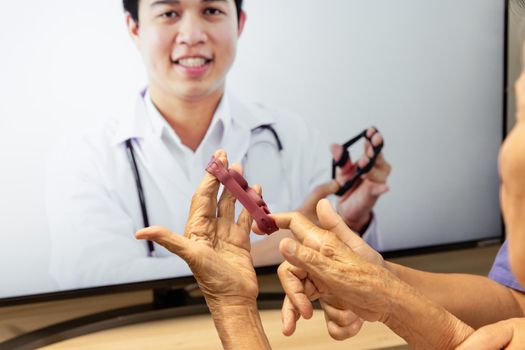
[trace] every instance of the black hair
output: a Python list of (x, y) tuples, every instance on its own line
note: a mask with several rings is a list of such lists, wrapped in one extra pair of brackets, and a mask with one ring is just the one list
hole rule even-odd
[[(124, 10), (130, 14), (133, 20), (137, 23), (138, 23), (138, 9), (139, 1), (141, 0), (123, 0), (123, 4)], [(234, 0), (235, 6), (236, 4), (237, 17), (238, 21), (240, 19), (240, 15), (241, 13), (243, 0)], [(521, 1), (525, 1), (525, 0), (519, 0)]]

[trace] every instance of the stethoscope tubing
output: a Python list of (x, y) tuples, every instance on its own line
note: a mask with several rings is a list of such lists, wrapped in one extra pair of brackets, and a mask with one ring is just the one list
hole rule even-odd
[[(144, 227), (149, 227), (149, 220), (144, 192), (140, 175), (138, 168), (132, 143), (131, 138), (126, 141), (126, 148), (128, 153), (128, 157), (132, 168), (135, 180), (138, 195), (140, 204)], [(154, 247), (153, 242), (148, 240), (147, 242), (148, 248), (148, 256), (151, 257), (154, 251)]]
[[(128, 158), (133, 172), (134, 177), (138, 195), (143, 222), (144, 227), (150, 227), (148, 213), (144, 191), (142, 182), (135, 155), (132, 139), (129, 139), (125, 141)], [(269, 130), (273, 135), (275, 139), (278, 150), (281, 152), (283, 151), (283, 146), (278, 134), (275, 129), (271, 124), (263, 124), (251, 130), (252, 134), (259, 130)], [(152, 257), (155, 250), (154, 245), (152, 241), (147, 241), (148, 251), (148, 256)]]

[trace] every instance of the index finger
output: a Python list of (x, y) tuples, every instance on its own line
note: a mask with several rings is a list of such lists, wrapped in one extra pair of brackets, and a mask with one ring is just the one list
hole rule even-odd
[[(345, 183), (347, 181), (353, 176), (356, 166), (353, 162), (350, 153), (348, 160), (342, 167), (336, 167), (336, 177), (337, 181), (340, 185)], [(344, 151), (343, 146), (336, 144), (331, 144), (331, 150), (332, 156), (335, 161), (339, 161)]]
[(300, 314), (293, 304), (290, 300), (286, 294), (281, 311), (282, 333), (286, 336), (291, 336), (295, 331), (297, 322), (300, 318)]
[[(363, 176), (371, 181), (379, 183), (385, 183), (391, 170), (391, 167), (384, 157), (383, 151), (377, 155), (375, 163), (370, 172), (369, 172)], [(367, 146), (372, 149), (370, 145)]]
[(344, 243), (352, 249), (354, 249), (359, 246), (366, 244), (361, 237), (360, 237), (350, 229), (344, 221), (333, 208), (329, 201), (324, 199), (319, 201), (316, 208), (321, 227), (332, 232)]
[(306, 271), (300, 269), (285, 261), (279, 267), (277, 271), (280, 282), (286, 295), (296, 310), (300, 313), (303, 318), (308, 319), (312, 317), (313, 313), (313, 309), (307, 291), (313, 294), (316, 292), (311, 290), (306, 291), (306, 286), (304, 282), (307, 276)]
[(275, 221), (277, 226), (281, 229), (290, 229), (297, 240), (304, 245), (316, 250), (319, 250), (321, 246), (323, 236), (326, 232), (312, 223), (302, 214), (298, 212), (287, 212), (285, 213), (279, 213), (270, 215)]
[(327, 182), (317, 186), (308, 196), (304, 201), (299, 210), (304, 213), (314, 210), (319, 200), (323, 199), (332, 194), (336, 193), (340, 188), (339, 183), (335, 180), (331, 180)]
[[(206, 171), (202, 180), (195, 192), (192, 199), (188, 221), (189, 221), (196, 216), (199, 217), (205, 216), (206, 217), (216, 217), (217, 201), (217, 196), (220, 183), (218, 179), (213, 175)], [(215, 158), (219, 161), (227, 168), (228, 164), (226, 152), (221, 149), (215, 152), (213, 156)]]
[[(204, 195), (209, 196), (214, 193), (216, 198), (219, 181), (216, 177), (207, 171), (206, 171), (203, 179), (199, 185), (195, 193), (197, 195)], [(222, 149), (220, 149), (214, 152), (213, 157), (219, 161), (223, 164), (225, 168), (228, 168), (228, 163), (226, 151)]]

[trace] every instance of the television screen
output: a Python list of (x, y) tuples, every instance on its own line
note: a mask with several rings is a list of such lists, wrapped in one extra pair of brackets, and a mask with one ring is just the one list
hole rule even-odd
[[(327, 182), (331, 165), (330, 143), (343, 143), (369, 126), (376, 126), (385, 138), (383, 154), (392, 167), (388, 192), (381, 196), (374, 208), (375, 247), (385, 252), (495, 238), (502, 235), (498, 196), (497, 154), (503, 132), (504, 93), (505, 1), (477, 0), (333, 0), (324, 3), (306, 0), (245, 0), (246, 24), (238, 42), (236, 58), (226, 82), (227, 97), (256, 107), (261, 114), (294, 116), (279, 137), (285, 146), (304, 152), (315, 151), (309, 162), (325, 165)], [(192, 274), (184, 262), (157, 247), (150, 257), (146, 243), (134, 240), (134, 232), (144, 224), (133, 171), (123, 139), (117, 133), (119, 122), (133, 120), (138, 101), (148, 99), (148, 80), (142, 58), (128, 32), (121, 1), (93, 0), (80, 6), (65, 0), (10, 2), (7, 10), (0, 13), (0, 35), (3, 51), (0, 60), (1, 93), (0, 124), (2, 170), (0, 176), (2, 243), (0, 247), (0, 301), (111, 285), (179, 278)], [(135, 138), (134, 143), (151, 224), (161, 224), (182, 234), (191, 196), (204, 173), (204, 166), (214, 149), (202, 150), (179, 157), (193, 166), (142, 158), (143, 146)], [(258, 135), (263, 145), (247, 158), (233, 147), (231, 158), (254, 162), (247, 169), (249, 182), (263, 184), (263, 193), (271, 211), (294, 210), (307, 193), (291, 193), (305, 179), (288, 168), (289, 157), (279, 151), (272, 133), (263, 130)], [(111, 132), (113, 153), (122, 152), (118, 159), (108, 155), (100, 140), (111, 140), (104, 132)], [(296, 132), (313, 136), (296, 145), (286, 140)], [(282, 175), (281, 187), (265, 189), (264, 183)], [(350, 151), (355, 160), (362, 152), (362, 142)], [(168, 188), (167, 193), (154, 186), (154, 176)], [(221, 100), (221, 113), (228, 113)]]

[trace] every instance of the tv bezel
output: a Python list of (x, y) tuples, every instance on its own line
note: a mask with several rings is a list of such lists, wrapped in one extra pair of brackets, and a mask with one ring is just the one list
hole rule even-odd
[[(61, 291), (33, 294), (4, 298), (0, 298), (0, 307), (14, 306), (18, 305), (54, 301), (101, 295), (144, 290), (169, 289), (181, 289), (197, 282), (193, 276), (182, 276), (172, 278), (94, 287)], [(505, 237), (505, 229), (502, 215), (501, 217), (501, 235), (472, 241), (464, 241), (389, 251), (382, 252), (383, 257), (387, 259), (397, 257), (432, 253), (476, 247), (498, 242), (503, 242)], [(501, 141), (504, 140), (507, 134), (508, 73), (509, 23), (510, 0), (505, 0), (504, 7), (503, 76), (503, 81), (502, 128)], [(271, 265), (255, 268), (257, 275), (272, 274), (276, 272), (278, 265)]]

